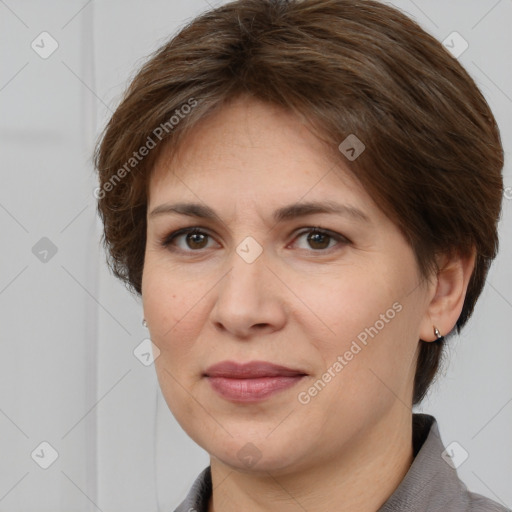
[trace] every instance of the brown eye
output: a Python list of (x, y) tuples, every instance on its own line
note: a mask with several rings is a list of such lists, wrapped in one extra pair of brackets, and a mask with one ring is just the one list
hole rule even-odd
[(186, 234), (185, 240), (187, 245), (192, 249), (201, 249), (205, 247), (205, 240), (207, 241), (208, 235), (204, 233), (200, 232), (193, 232)]
[[(337, 233), (318, 228), (308, 228), (310, 229), (300, 232), (296, 239), (297, 240), (307, 234), (306, 241), (308, 246), (304, 249), (312, 249), (315, 251), (327, 251), (337, 245), (343, 246), (349, 244), (350, 242), (347, 238)], [(330, 243), (334, 241), (334, 245)]]
[(324, 249), (328, 248), (331, 237), (325, 233), (320, 232), (316, 231), (311, 231), (308, 235), (307, 239), (309, 244), (311, 244), (312, 248), (317, 249)]
[[(160, 242), (162, 246), (172, 251), (193, 252), (198, 252), (198, 251), (206, 248), (210, 237), (210, 235), (204, 231), (198, 228), (185, 228), (180, 230), (179, 230), (172, 233), (166, 237)], [(183, 240), (180, 246), (176, 241)]]

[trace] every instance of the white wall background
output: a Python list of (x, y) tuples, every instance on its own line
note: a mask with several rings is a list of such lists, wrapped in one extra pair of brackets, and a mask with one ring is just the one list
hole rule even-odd
[[(146, 367), (131, 353), (147, 334), (141, 323), (141, 305), (107, 271), (99, 242), (101, 230), (93, 195), (96, 182), (90, 159), (94, 142), (140, 62), (183, 24), (209, 6), (205, 0), (153, 0), (149, 2), (113, 0), (0, 0), (0, 155), (0, 246), (0, 511), (173, 511), (201, 470), (208, 464), (207, 454), (188, 439), (172, 417), (159, 391), (153, 366)], [(445, 445), (457, 440), (470, 454), (458, 472), (470, 488), (512, 508), (512, 375), (510, 371), (512, 344), (509, 321), (512, 315), (512, 188), (508, 188), (501, 225), (501, 250), (473, 318), (460, 338), (452, 340), (448, 366), (420, 410), (437, 416)], [(512, 135), (512, 2), (508, 0), (397, 0), (394, 4), (404, 9), (440, 40), (457, 30), (470, 44), (459, 59), (477, 81), (497, 117), (507, 155), (505, 183), (512, 187), (510, 156)], [(46, 30), (60, 46), (45, 60), (30, 47), (35, 39), (40, 53), (52, 49), (48, 37), (43, 46), (38, 35)], [(59, 455), (47, 470), (37, 465), (52, 462), (52, 449), (40, 442), (47, 441)]]

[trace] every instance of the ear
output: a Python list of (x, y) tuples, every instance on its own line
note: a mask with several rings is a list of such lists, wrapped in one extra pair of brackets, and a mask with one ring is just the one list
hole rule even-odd
[(432, 290), (432, 295), (420, 327), (420, 338), (424, 341), (435, 341), (434, 326), (438, 329), (443, 336), (447, 334), (454, 328), (462, 310), (470, 278), (474, 268), (476, 256), (476, 251), (474, 247), (469, 256), (443, 254), (437, 258), (438, 270), (436, 274), (430, 278), (430, 286)]

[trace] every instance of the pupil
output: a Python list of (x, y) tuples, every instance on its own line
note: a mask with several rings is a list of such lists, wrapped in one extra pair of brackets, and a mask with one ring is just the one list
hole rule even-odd
[[(192, 245), (195, 245), (197, 240), (198, 239), (194, 240), (194, 237), (198, 237), (203, 239), (202, 241), (204, 241), (205, 235), (200, 233), (189, 233), (188, 241), (192, 240)], [(201, 239), (200, 241), (199, 239), (199, 246), (201, 243)]]
[(324, 242), (326, 238), (328, 238), (326, 234), (315, 232), (317, 233), (314, 233), (310, 234), (309, 241), (313, 243), (313, 244), (317, 243), (321, 243), (320, 244), (322, 247), (319, 248), (325, 248), (325, 243), (323, 245), (321, 241), (320, 242), (318, 241), (318, 237), (320, 237), (320, 239), (324, 238)]

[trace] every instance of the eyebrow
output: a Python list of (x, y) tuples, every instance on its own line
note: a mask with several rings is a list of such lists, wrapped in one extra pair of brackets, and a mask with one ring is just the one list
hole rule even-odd
[[(273, 214), (273, 219), (277, 223), (314, 214), (330, 213), (348, 216), (356, 220), (370, 223), (370, 219), (365, 213), (353, 206), (340, 204), (330, 201), (325, 201), (321, 202), (294, 203), (277, 209)], [(164, 214), (179, 214), (197, 218), (212, 220), (222, 223), (220, 217), (214, 210), (207, 206), (199, 203), (166, 203), (156, 207), (150, 212), (149, 217), (153, 217)]]

